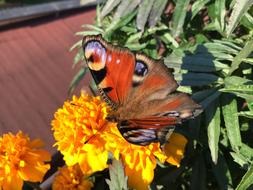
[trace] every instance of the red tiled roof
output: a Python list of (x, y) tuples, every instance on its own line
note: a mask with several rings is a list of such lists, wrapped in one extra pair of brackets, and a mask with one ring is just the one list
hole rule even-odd
[(80, 37), (74, 36), (74, 33), (81, 30), (80, 25), (87, 23), (93, 23), (95, 14), (95, 10), (86, 10), (81, 13), (50, 20), (40, 23), (29, 22), (29, 25), (24, 25), (21, 27), (7, 30), (0, 32), (0, 133), (2, 134), (10, 131), (16, 133), (19, 129), (30, 135), (31, 138), (41, 138), (46, 144), (46, 148), (53, 153), (56, 150), (51, 147), (54, 142), (51, 129), (50, 123), (53, 117), (53, 113), (62, 106), (67, 97), (67, 93), (68, 87), (76, 71), (72, 70), (72, 65), (74, 53), (69, 53), (69, 49)]

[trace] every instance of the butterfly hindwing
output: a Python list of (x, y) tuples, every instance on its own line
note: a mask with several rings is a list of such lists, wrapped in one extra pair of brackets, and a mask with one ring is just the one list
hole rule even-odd
[(165, 141), (167, 141), (170, 135), (174, 130), (174, 126), (177, 122), (177, 118), (157, 117), (149, 117), (151, 118), (133, 119), (132, 119), (118, 123), (118, 127), (120, 132), (125, 139), (129, 142), (133, 144), (142, 145), (147, 145), (151, 143), (152, 142), (161, 142), (162, 145)]

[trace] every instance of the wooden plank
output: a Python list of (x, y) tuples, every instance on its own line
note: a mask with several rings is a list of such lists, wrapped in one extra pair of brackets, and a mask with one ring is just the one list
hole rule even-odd
[(0, 11), (0, 25), (7, 24), (11, 23), (15, 21), (21, 21), (25, 20), (39, 17), (47, 15), (54, 13), (59, 13), (57, 12), (63, 11), (80, 8), (85, 7), (90, 7), (96, 5), (96, 0), (67, 0), (63, 1), (47, 3), (36, 5), (21, 7), (6, 9)]

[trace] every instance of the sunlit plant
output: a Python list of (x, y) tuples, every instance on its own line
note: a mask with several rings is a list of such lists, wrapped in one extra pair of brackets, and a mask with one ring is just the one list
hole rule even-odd
[[(97, 12), (95, 25), (84, 25), (84, 30), (76, 34), (81, 36), (102, 34), (105, 40), (128, 48), (134, 51), (142, 52), (155, 59), (163, 59), (167, 67), (171, 68), (176, 79), (180, 85), (179, 90), (192, 94), (192, 98), (201, 104), (205, 110), (202, 116), (181, 127), (181, 131), (189, 140), (185, 157), (179, 168), (161, 164), (156, 169), (156, 174), (150, 188), (161, 187), (175, 189), (212, 189), (216, 188), (225, 189), (233, 188), (240, 189), (245, 189), (253, 185), (253, 168), (252, 164), (253, 156), (252, 126), (253, 110), (253, 73), (252, 69), (253, 59), (253, 15), (252, 0), (197, 0), (193, 1), (187, 0), (168, 1), (164, 0), (109, 0), (97, 5)], [(80, 64), (80, 69), (71, 83), (69, 92), (71, 93), (87, 73), (88, 69), (83, 62), (83, 52), (80, 39), (71, 49), (76, 49), (77, 53), (74, 59), (74, 66)], [(116, 188), (110, 185), (111, 190)], [(111, 180), (116, 179), (114, 175)], [(95, 86), (91, 84), (92, 89)]]

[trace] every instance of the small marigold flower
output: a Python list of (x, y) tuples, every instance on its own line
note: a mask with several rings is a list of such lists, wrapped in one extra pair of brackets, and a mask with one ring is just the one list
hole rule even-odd
[(93, 187), (93, 183), (87, 179), (87, 175), (86, 177), (81, 170), (79, 165), (77, 163), (76, 165), (67, 167), (66, 166), (62, 168), (59, 169), (59, 172), (55, 177), (52, 187), (53, 190), (89, 190)]
[(106, 121), (108, 110), (105, 103), (100, 100), (100, 97), (92, 97), (82, 94), (80, 98), (74, 96), (72, 100), (65, 102), (63, 108), (60, 108), (55, 114), (55, 118), (52, 122), (54, 136), (57, 142), (55, 144), (64, 156), (67, 165), (72, 165), (79, 163), (83, 172), (89, 175), (97, 171), (100, 171), (108, 167), (107, 162), (109, 152), (113, 153), (114, 157), (117, 159), (122, 158), (123, 164), (125, 167), (125, 172), (128, 177), (128, 185), (138, 190), (141, 189), (148, 189), (148, 185), (152, 182), (154, 175), (154, 170), (156, 167), (156, 159), (163, 163), (167, 162), (173, 165), (180, 166), (180, 161), (183, 157), (184, 149), (187, 141), (181, 134), (172, 134), (170, 141), (164, 148), (164, 153), (160, 148), (160, 143), (152, 143), (147, 146), (140, 146), (128, 143), (122, 136), (118, 130), (117, 124)]
[(50, 161), (51, 157), (48, 151), (42, 150), (43, 142), (37, 139), (31, 141), (28, 136), (19, 131), (16, 135), (11, 134), (13, 133), (4, 134), (3, 137), (0, 137), (0, 189), (7, 190), (13, 190), (13, 189), (17, 190), (22, 189), (23, 181), (37, 182), (41, 182), (44, 175), (50, 167), (50, 165), (44, 162)]

